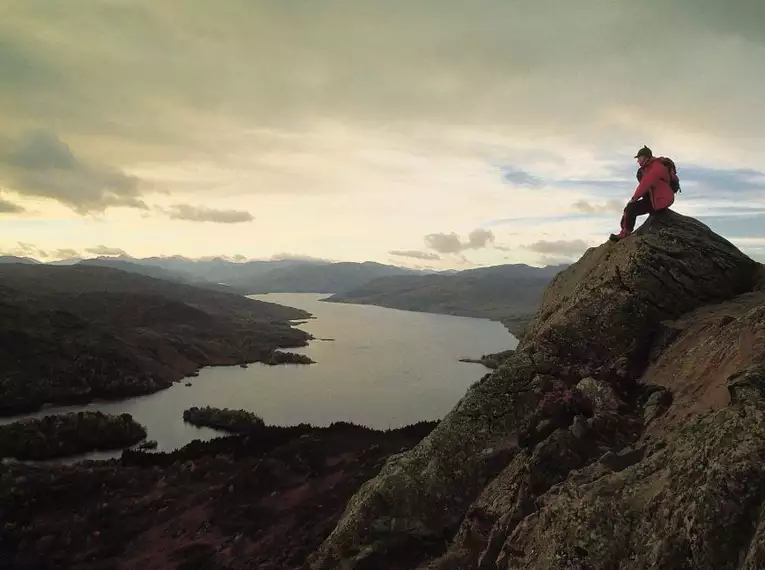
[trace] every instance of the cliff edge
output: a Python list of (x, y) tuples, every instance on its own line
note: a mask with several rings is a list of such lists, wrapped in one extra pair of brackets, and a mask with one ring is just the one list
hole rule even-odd
[(377, 477), (366, 482), (349, 502), (339, 524), (303, 568), (322, 569), (546, 569), (666, 568), (751, 569), (765, 567), (765, 296), (762, 267), (697, 220), (669, 211), (651, 217), (630, 238), (589, 249), (580, 260), (554, 277), (517, 350), (504, 365), (475, 384), (437, 427), (413, 449), (389, 458)]

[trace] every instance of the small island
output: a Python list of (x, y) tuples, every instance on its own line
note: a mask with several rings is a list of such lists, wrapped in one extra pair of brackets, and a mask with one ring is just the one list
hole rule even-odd
[(10, 457), (22, 460), (42, 460), (58, 458), (87, 452), (119, 449), (131, 446), (143, 440), (147, 434), (145, 428), (136, 422), (130, 414), (111, 415), (96, 411), (87, 411), (45, 416), (41, 418), (19, 421), (0, 426), (0, 457)]
[(266, 426), (262, 418), (250, 412), (243, 410), (238, 410), (224, 409), (207, 406), (203, 408), (193, 407), (188, 409), (183, 412), (183, 421), (199, 427), (207, 427), (224, 431), (231, 433), (248, 433)]
[(272, 350), (265, 356), (258, 361), (269, 366), (288, 364), (311, 364), (316, 363), (311, 358), (305, 355), (291, 352), (276, 350)]

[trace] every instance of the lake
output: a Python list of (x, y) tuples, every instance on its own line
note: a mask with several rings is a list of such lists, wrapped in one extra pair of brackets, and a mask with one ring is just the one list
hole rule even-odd
[[(476, 358), (484, 354), (515, 348), (517, 341), (500, 323), (487, 320), (398, 310), (372, 306), (321, 302), (327, 294), (279, 293), (250, 297), (306, 310), (316, 317), (297, 326), (318, 338), (305, 347), (287, 350), (308, 355), (316, 364), (269, 366), (255, 363), (246, 367), (211, 367), (200, 370), (199, 376), (187, 379), (155, 394), (114, 402), (98, 402), (83, 406), (52, 407), (24, 417), (79, 410), (99, 410), (105, 413), (129, 413), (148, 430), (148, 438), (158, 441), (158, 451), (170, 451), (197, 439), (205, 440), (221, 436), (220, 432), (183, 423), (182, 412), (189, 407), (208, 405), (223, 408), (244, 409), (260, 415), (268, 425), (290, 425), (307, 422), (321, 427), (340, 420), (382, 429), (399, 427), (419, 421), (440, 419), (453, 408), (469, 387), (490, 370), (479, 364), (458, 362), (460, 358)], [(89, 458), (118, 457), (120, 451), (88, 454)], [(1, 418), (1, 424), (19, 418)]]

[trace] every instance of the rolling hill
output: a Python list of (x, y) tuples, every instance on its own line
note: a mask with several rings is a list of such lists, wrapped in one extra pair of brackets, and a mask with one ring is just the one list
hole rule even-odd
[(394, 275), (424, 275), (430, 272), (371, 262), (333, 262), (318, 260), (288, 259), (278, 260), (256, 260), (245, 262), (236, 262), (221, 258), (193, 260), (178, 256), (170, 257), (156, 257), (139, 259), (123, 256), (95, 258), (77, 261), (76, 265), (99, 265), (166, 280), (241, 294), (257, 294), (279, 292), (300, 292), (333, 293), (348, 291), (376, 278)]
[(241, 293), (226, 286), (182, 270), (172, 270), (156, 265), (152, 265), (141, 263), (110, 257), (99, 257), (79, 261), (75, 265), (109, 267), (127, 272), (184, 284), (193, 285), (204, 288), (233, 293)]
[(2, 255), (0, 258), (0, 264), (41, 264), (38, 260), (28, 257), (22, 257), (11, 255)]
[(425, 275), (393, 275), (372, 280), (354, 289), (330, 296), (326, 301), (377, 305), (391, 308), (486, 318), (502, 321), (514, 334), (519, 335), (524, 323), (533, 316), (541, 300), (542, 293), (552, 279), (564, 266), (533, 267), (523, 264), (511, 264), (468, 270), (448, 275), (441, 274)]
[(292, 327), (288, 321), (309, 316), (306, 312), (241, 296), (145, 276), (112, 268), (80, 265), (65, 266), (0, 264), (0, 415), (36, 410), (45, 403), (87, 402), (95, 398), (111, 399), (150, 393), (164, 388), (205, 366), (272, 360), (274, 350), (283, 347), (304, 346), (310, 335)]
[(233, 280), (228, 283), (233, 287), (249, 294), (284, 292), (340, 293), (355, 289), (374, 279), (393, 276), (415, 276), (424, 275), (422, 271), (372, 262), (339, 262), (330, 264), (314, 265), (305, 265), (277, 268), (255, 278)]

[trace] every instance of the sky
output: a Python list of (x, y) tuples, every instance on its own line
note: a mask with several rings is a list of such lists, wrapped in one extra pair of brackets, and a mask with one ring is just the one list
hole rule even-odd
[(43, 260), (100, 255), (226, 257), (240, 260), (292, 256), (442, 269), (513, 263), (540, 265), (572, 261), (619, 229), (620, 212), (636, 187), (634, 154), (644, 144), (676, 162), (683, 189), (672, 209), (698, 218), (754, 258), (765, 262), (765, 24), (765, 1), (737, 0), (734, 9), (716, 0), (482, 0), (474, 3), (455, 0), (228, 0), (219, 3), (200, 0), (2, 0), (0, 20), (0, 253), (31, 256)]

